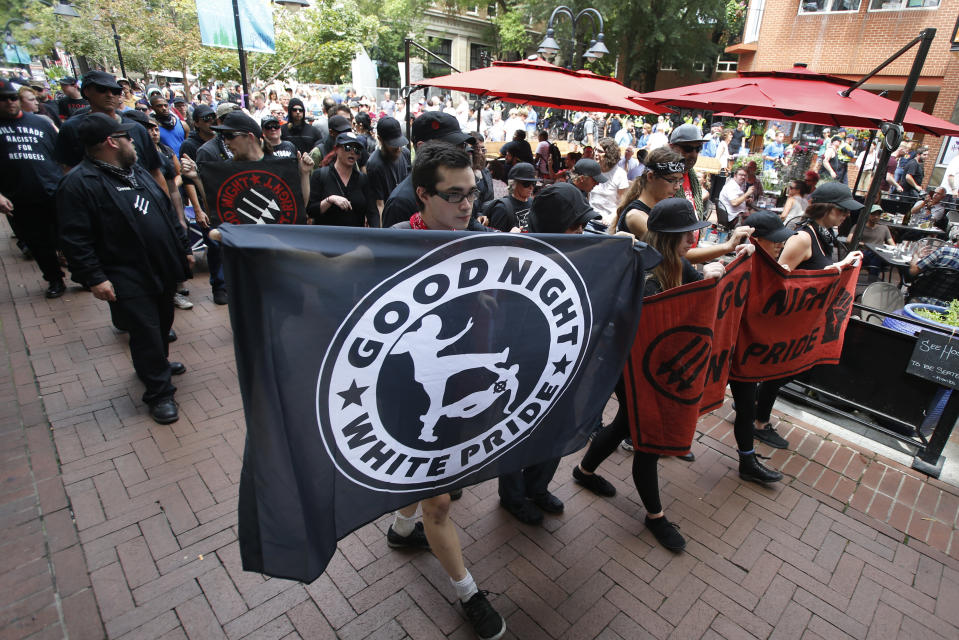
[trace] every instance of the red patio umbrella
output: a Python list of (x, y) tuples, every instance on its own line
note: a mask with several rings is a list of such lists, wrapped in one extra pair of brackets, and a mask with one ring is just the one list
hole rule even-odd
[(429, 86), (498, 98), (508, 102), (573, 110), (585, 110), (633, 114), (656, 114), (668, 112), (667, 108), (646, 103), (639, 94), (613, 79), (586, 71), (571, 71), (535, 57), (519, 62), (506, 62), (494, 61), (490, 67), (422, 80), (416, 83), (421, 86)]
[[(768, 120), (784, 120), (833, 126), (876, 129), (882, 121), (893, 121), (898, 103), (860, 88), (854, 89), (847, 98), (840, 93), (855, 83), (835, 76), (812, 72), (798, 64), (792, 70), (777, 72), (742, 72), (735, 78), (641, 94), (642, 98), (655, 104), (728, 112), (734, 116)], [(907, 131), (940, 135), (959, 135), (959, 126), (909, 107), (903, 125)]]

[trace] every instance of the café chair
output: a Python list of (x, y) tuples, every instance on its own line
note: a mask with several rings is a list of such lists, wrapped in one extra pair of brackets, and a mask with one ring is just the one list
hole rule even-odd
[(918, 240), (913, 243), (913, 252), (918, 254), (921, 259), (934, 251), (947, 244), (947, 240), (927, 236)]
[(947, 267), (937, 267), (920, 272), (910, 284), (906, 300), (908, 302), (926, 302), (932, 304), (948, 305), (950, 300), (959, 299), (959, 270)]
[[(868, 285), (862, 295), (861, 302), (862, 306), (890, 313), (903, 308), (905, 303), (905, 297), (898, 287), (888, 282), (875, 282)], [(866, 310), (862, 310), (862, 319), (868, 323), (882, 325), (884, 316), (870, 313)]]

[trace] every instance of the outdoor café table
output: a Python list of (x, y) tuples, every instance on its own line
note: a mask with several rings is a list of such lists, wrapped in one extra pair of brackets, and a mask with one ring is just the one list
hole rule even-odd
[(891, 282), (892, 267), (898, 268), (900, 274), (900, 281), (905, 282), (906, 271), (911, 261), (911, 255), (896, 257), (895, 247), (887, 246), (889, 245), (868, 243), (864, 245), (874, 253), (886, 264), (890, 266), (888, 282)]
[(905, 232), (917, 232), (923, 235), (937, 235), (944, 236), (945, 232), (936, 227), (922, 228), (917, 226), (898, 224), (883, 222), (889, 228), (895, 239), (898, 243)]

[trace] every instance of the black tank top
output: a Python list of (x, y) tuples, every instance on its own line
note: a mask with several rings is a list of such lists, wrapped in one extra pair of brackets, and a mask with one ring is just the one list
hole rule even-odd
[(825, 269), (835, 262), (830, 257), (825, 254), (822, 242), (818, 236), (816, 230), (812, 228), (812, 222), (800, 228), (799, 231), (808, 234), (810, 237), (812, 254), (810, 258), (797, 265), (796, 269), (811, 270), (820, 270)]
[(643, 202), (637, 199), (630, 202), (619, 217), (617, 221), (617, 231), (631, 232), (628, 227), (626, 221), (627, 213), (631, 210), (640, 210), (648, 215), (652, 210)]

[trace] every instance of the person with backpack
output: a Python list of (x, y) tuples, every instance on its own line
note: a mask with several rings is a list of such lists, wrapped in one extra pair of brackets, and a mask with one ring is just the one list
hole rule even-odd
[(516, 227), (525, 228), (529, 209), (532, 202), (532, 194), (536, 181), (536, 170), (532, 164), (521, 162), (514, 165), (510, 170), (508, 176), (508, 195), (491, 201), (483, 213), (487, 218), (489, 227), (507, 233)]
[(548, 140), (548, 133), (545, 131), (540, 131), (538, 135), (539, 141), (535, 153), (535, 164), (537, 175), (542, 176), (547, 176), (552, 173), (551, 162), (551, 146)]

